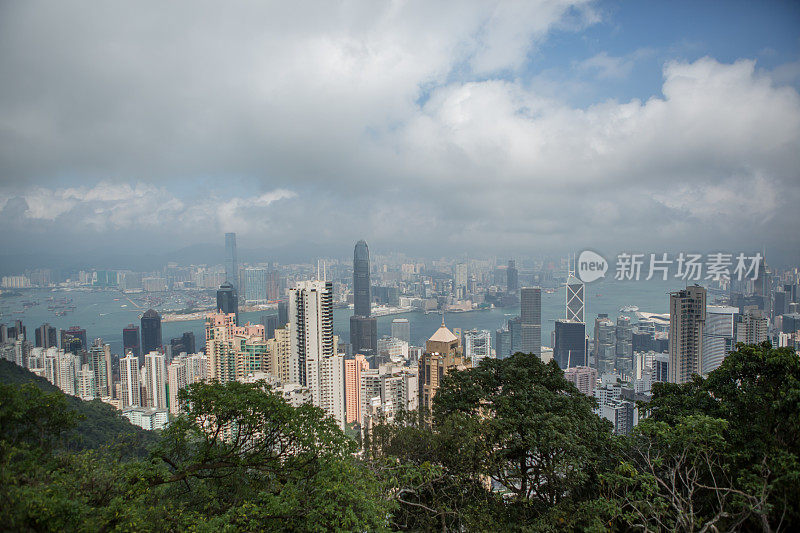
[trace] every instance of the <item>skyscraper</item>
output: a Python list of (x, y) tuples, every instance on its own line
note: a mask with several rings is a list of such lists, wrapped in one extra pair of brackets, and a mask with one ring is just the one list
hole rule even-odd
[(566, 287), (566, 319), (572, 321), (585, 322), (585, 287), (582, 281), (575, 276), (573, 271), (570, 271), (567, 278)]
[(434, 398), (440, 386), (440, 379), (449, 372), (455, 369), (469, 368), (470, 362), (464, 357), (459, 337), (454, 334), (446, 327), (443, 320), (440, 328), (426, 342), (425, 352), (419, 361), (419, 408), (422, 416), (427, 417), (431, 412)]
[(369, 365), (363, 355), (357, 355), (352, 359), (345, 360), (345, 388), (346, 410), (346, 423), (358, 422), (360, 424), (362, 420), (360, 395), (361, 373), (369, 369)]
[(263, 268), (246, 268), (243, 270), (244, 292), (244, 300), (249, 303), (264, 304), (268, 302), (267, 295), (268, 271)]
[(120, 359), (120, 370), (121, 392), (122, 395), (121, 402), (122, 407), (137, 407), (142, 405), (141, 400), (141, 393), (139, 371), (139, 361), (137, 357), (130, 355)]
[(138, 357), (141, 356), (139, 327), (134, 324), (130, 324), (125, 328), (123, 330), (123, 344), (124, 354), (126, 354), (130, 351), (134, 356)]
[(235, 286), (229, 281), (227, 281), (221, 285), (216, 294), (217, 304), (216, 311), (225, 314), (235, 314), (236, 322), (238, 325), (238, 296)]
[(392, 320), (391, 327), (391, 336), (398, 339), (402, 340), (410, 344), (410, 323), (408, 319), (404, 318), (397, 318)]
[(49, 323), (46, 323), (35, 330), (35, 346), (44, 348), (46, 349), (57, 345), (57, 332), (56, 328), (49, 325)]
[(112, 372), (111, 363), (111, 350), (109, 344), (105, 344), (99, 338), (94, 341), (89, 353), (89, 363), (91, 371), (93, 374), (93, 381), (95, 389), (93, 396), (101, 398), (113, 396)]
[(264, 327), (260, 325), (253, 325), (237, 326), (234, 314), (215, 313), (207, 316), (205, 326), (206, 352), (208, 367), (208, 379), (226, 382), (244, 379), (251, 373), (265, 371), (264, 362), (267, 352), (267, 342), (264, 338)]
[(706, 319), (704, 327), (702, 350), (702, 374), (706, 375), (719, 367), (725, 358), (734, 348), (734, 330), (738, 308), (722, 306), (711, 306), (706, 307)]
[(377, 353), (377, 320), (371, 317), (371, 297), (369, 251), (366, 241), (361, 240), (354, 246), (353, 277), (354, 313), (350, 320), (350, 340), (353, 352), (368, 355), (373, 355)]
[(532, 353), (541, 358), (541, 287), (523, 287), (520, 292), (521, 307), (520, 312), (521, 346), (520, 351), (527, 353)]
[(704, 330), (706, 315), (706, 290), (702, 286), (694, 285), (670, 294), (669, 366), (668, 364), (669, 381), (673, 383), (685, 383), (691, 380), (692, 375), (702, 373), (702, 353)]
[(86, 331), (78, 326), (73, 326), (68, 329), (61, 331), (61, 346), (64, 351), (68, 353), (72, 353), (78, 355), (82, 350), (86, 350), (88, 346)]
[(164, 355), (158, 351), (153, 351), (145, 355), (145, 376), (146, 406), (151, 408), (164, 409), (168, 409), (167, 394), (167, 376)]
[(565, 369), (580, 366), (587, 366), (588, 360), (586, 346), (585, 324), (581, 322), (566, 320), (556, 320), (555, 325), (555, 343), (553, 356), (560, 368)]
[(507, 278), (507, 293), (515, 293), (518, 289), (518, 271), (515, 265), (515, 260), (509, 260), (506, 272)]
[(161, 318), (158, 312), (153, 309), (150, 309), (143, 314), (141, 321), (141, 348), (143, 354), (147, 354), (153, 351), (157, 351), (161, 350), (163, 344), (161, 326)]
[(471, 361), (472, 366), (476, 367), (481, 359), (488, 357), (492, 358), (491, 351), (491, 332), (487, 330), (469, 330), (464, 332), (464, 356)]
[(237, 252), (236, 233), (225, 233), (225, 246), (226, 250), (225, 269), (226, 280), (231, 284), (238, 294), (239, 280), (238, 256)]

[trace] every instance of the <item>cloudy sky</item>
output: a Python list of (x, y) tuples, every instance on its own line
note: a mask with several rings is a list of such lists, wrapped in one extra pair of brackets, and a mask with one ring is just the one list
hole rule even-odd
[(381, 251), (522, 255), (580, 249), (662, 251), (750, 250), (764, 248), (789, 260), (800, 260), (800, 6), (795, 2), (610, 2), (543, 0), (526, 2), (446, 1), (192, 2), (9, 1), (0, 3), (0, 219), (4, 254), (103, 250), (156, 251), (204, 243), (221, 244), (223, 232), (236, 231), (241, 247), (268, 250), (302, 245), (312, 258), (316, 246), (349, 248), (361, 237)]

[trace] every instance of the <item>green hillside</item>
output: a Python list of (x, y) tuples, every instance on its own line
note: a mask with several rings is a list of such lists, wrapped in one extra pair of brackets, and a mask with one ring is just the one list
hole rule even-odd
[[(74, 450), (94, 449), (108, 445), (119, 446), (124, 453), (131, 456), (142, 457), (147, 456), (147, 448), (158, 440), (157, 432), (147, 431), (133, 425), (115, 408), (98, 400), (84, 401), (74, 396), (64, 395), (69, 407), (80, 415), (76, 428), (68, 433), (65, 440), (65, 447)], [(46, 393), (59, 392), (61, 391), (48, 381), (13, 363), (5, 360), (0, 360), (0, 384), (19, 385), (30, 382)]]

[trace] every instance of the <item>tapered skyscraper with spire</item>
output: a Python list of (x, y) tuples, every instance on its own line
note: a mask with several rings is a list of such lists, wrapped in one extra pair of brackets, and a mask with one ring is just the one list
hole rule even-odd
[(359, 240), (354, 247), (353, 278), (354, 313), (350, 321), (350, 336), (353, 353), (360, 353), (366, 355), (373, 355), (377, 353), (377, 320), (371, 316), (371, 296), (369, 251), (367, 243), (363, 240)]

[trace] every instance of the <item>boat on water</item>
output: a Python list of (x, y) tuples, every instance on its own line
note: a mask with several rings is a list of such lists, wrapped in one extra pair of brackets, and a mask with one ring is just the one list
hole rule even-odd
[(635, 312), (639, 310), (639, 307), (634, 305), (628, 305), (619, 309), (619, 312), (627, 313), (628, 312)]

